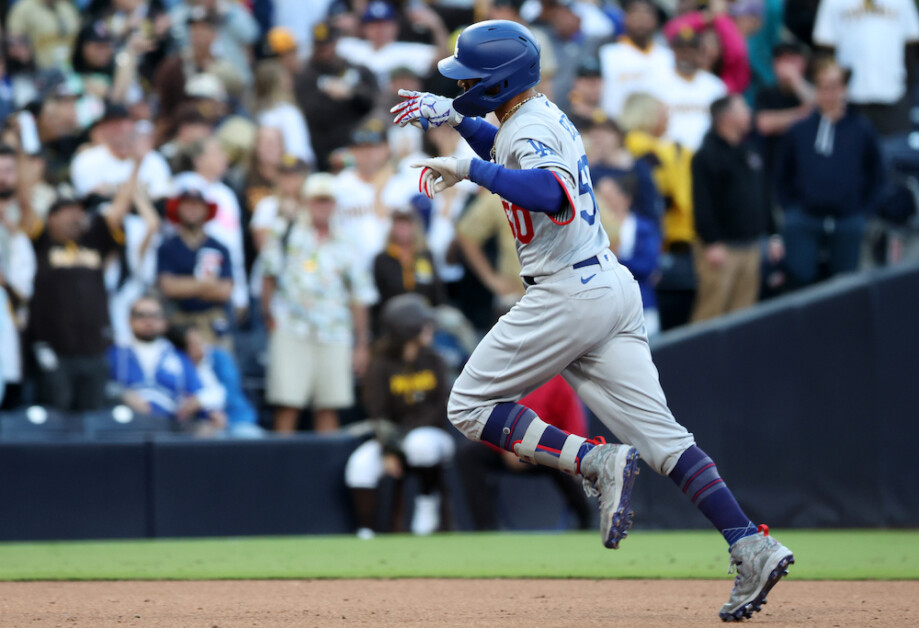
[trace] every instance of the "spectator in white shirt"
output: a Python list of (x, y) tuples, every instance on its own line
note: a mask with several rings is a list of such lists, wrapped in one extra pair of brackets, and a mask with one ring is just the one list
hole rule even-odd
[(919, 40), (919, 13), (913, 0), (821, 0), (813, 32), (813, 40), (816, 45), (834, 50), (839, 65), (852, 71), (852, 79), (849, 85), (849, 100), (872, 121), (881, 135), (891, 135), (909, 130), (909, 100), (906, 94), (907, 77), (915, 63), (915, 45)]
[[(135, 123), (124, 105), (108, 104), (102, 117), (95, 123), (94, 136), (98, 138), (100, 143), (79, 153), (74, 159), (71, 166), (71, 178), (73, 186), (79, 197), (95, 194), (105, 198), (113, 198), (116, 189), (130, 177), (134, 164), (132, 157), (136, 140), (142, 140), (139, 135), (149, 135), (153, 130), (142, 123)], [(144, 158), (139, 171), (139, 180), (146, 188), (152, 198), (157, 199), (167, 197), (171, 190), (171, 172), (165, 159), (156, 151), (149, 151)]]
[(310, 164), (315, 164), (315, 155), (312, 148), (307, 124), (301, 111), (294, 103), (295, 99), (293, 92), (293, 77), (277, 60), (265, 60), (257, 67), (254, 86), (257, 105), (257, 121), (260, 126), (280, 128), (284, 139), (285, 152)]
[(369, 272), (374, 258), (383, 248), (386, 234), (388, 230), (389, 213), (383, 198), (383, 189), (394, 172), (388, 162), (390, 155), (384, 132), (384, 125), (379, 119), (371, 119), (353, 132), (350, 150), (354, 159), (354, 166), (341, 172), (337, 180), (337, 210), (333, 219), (337, 228), (358, 243), (364, 269)]
[(214, 136), (205, 140), (192, 144), (187, 154), (189, 171), (183, 172), (175, 177), (175, 186), (180, 189), (198, 189), (207, 201), (215, 204), (217, 208), (215, 217), (204, 225), (204, 231), (225, 246), (229, 250), (233, 281), (232, 303), (236, 311), (237, 317), (243, 317), (249, 306), (249, 298), (246, 279), (242, 228), (240, 207), (236, 195), (222, 180), (227, 170), (228, 164), (226, 155), (219, 141)]
[(694, 152), (700, 147), (704, 136), (711, 126), (710, 106), (717, 99), (727, 94), (727, 89), (723, 81), (714, 75), (700, 68), (700, 36), (690, 26), (679, 29), (671, 40), (671, 44), (675, 58), (674, 67), (663, 73), (654, 81), (651, 93), (668, 106), (669, 122), (665, 137)]
[[(255, 206), (249, 226), (256, 250), (260, 252), (271, 237), (283, 237), (297, 215), (298, 210), (304, 205), (303, 188), (310, 169), (306, 162), (291, 155), (285, 155), (277, 168), (276, 184), (274, 193), (261, 199)], [(252, 267), (250, 281), (250, 292), (254, 298), (260, 297), (263, 277), (263, 261), (261, 257), (257, 257)]]
[(632, 93), (649, 90), (651, 81), (673, 66), (673, 54), (667, 47), (657, 44), (654, 40), (659, 24), (657, 6), (650, 0), (630, 0), (624, 4), (625, 12), (625, 35), (617, 42), (602, 46), (599, 51), (601, 70), (605, 86), (602, 101), (603, 108), (611, 118), (617, 118), (625, 101)]
[[(398, 15), (394, 7), (389, 3), (382, 0), (373, 0), (368, 5), (361, 17), (363, 39), (350, 37), (340, 39), (337, 46), (337, 52), (343, 58), (352, 63), (365, 66), (374, 73), (381, 88), (389, 84), (391, 71), (399, 67), (407, 67), (420, 76), (427, 76), (436, 57), (437, 47), (425, 44), (398, 41), (399, 30)], [(433, 11), (420, 9), (421, 14), (430, 17), (431, 13), (435, 17), (425, 26), (440, 25), (434, 31), (437, 38), (446, 41), (447, 37), (446, 29)]]

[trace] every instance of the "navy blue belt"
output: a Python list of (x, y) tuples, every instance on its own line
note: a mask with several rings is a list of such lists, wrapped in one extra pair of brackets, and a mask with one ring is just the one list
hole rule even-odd
[[(571, 267), (574, 269), (578, 269), (594, 265), (599, 265), (599, 260), (597, 256), (591, 257), (576, 263)], [(535, 278), (531, 276), (521, 276), (524, 283), (528, 285), (535, 285), (536, 283)]]

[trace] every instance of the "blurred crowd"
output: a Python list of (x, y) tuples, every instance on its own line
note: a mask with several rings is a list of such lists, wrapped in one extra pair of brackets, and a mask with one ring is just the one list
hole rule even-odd
[[(912, 0), (335, 0), (17, 0), (3, 4), (0, 58), (0, 397), (3, 410), (35, 403), (74, 413), (125, 404), (137, 414), (167, 417), (194, 434), (257, 437), (266, 431), (333, 430), (370, 417), (375, 446), (356, 451), (346, 477), (364, 513), (372, 509), (360, 491), (414, 468), (434, 495), (439, 479), (423, 470), (453, 457), (453, 442), (443, 438), (446, 390), (478, 339), (523, 293), (512, 235), (500, 200), (467, 181), (429, 200), (418, 190), (418, 173), (408, 165), (424, 155), (473, 156), (450, 126), (422, 130), (393, 125), (389, 109), (401, 101), (399, 89), (457, 95), (459, 87), (436, 72), (462, 27), (481, 19), (509, 19), (528, 25), (542, 44), (542, 91), (558, 104), (584, 138), (593, 187), (612, 249), (640, 282), (649, 334), (718, 316), (843, 273), (909, 257), (919, 170), (919, 134), (913, 132), (919, 15)], [(419, 528), (428, 529), (439, 505), (431, 501)]]

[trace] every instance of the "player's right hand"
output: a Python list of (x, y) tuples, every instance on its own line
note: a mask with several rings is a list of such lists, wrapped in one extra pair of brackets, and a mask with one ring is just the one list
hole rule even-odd
[(459, 159), (452, 157), (437, 157), (423, 160), (409, 164), (414, 168), (423, 168), (419, 182), (419, 191), (423, 193), (432, 200), (435, 194), (443, 191), (464, 179), (468, 178), (472, 159)]
[(447, 124), (455, 127), (463, 120), (463, 116), (453, 109), (453, 100), (430, 93), (400, 89), (398, 95), (407, 99), (391, 108), (390, 112), (396, 114), (393, 123), (403, 127), (408, 123), (425, 130), (431, 125), (437, 127)]

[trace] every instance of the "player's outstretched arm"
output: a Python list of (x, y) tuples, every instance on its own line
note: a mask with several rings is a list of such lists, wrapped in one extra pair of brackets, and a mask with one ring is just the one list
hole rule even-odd
[(455, 128), (482, 159), (489, 160), (497, 130), (494, 126), (480, 118), (465, 117), (454, 110), (452, 99), (425, 92), (419, 92), (407, 90), (399, 90), (399, 95), (406, 99), (389, 110), (395, 115), (393, 122), (403, 127), (409, 123), (424, 130), (433, 125), (437, 127), (447, 124)]
[(540, 168), (519, 170), (511, 169), (479, 159), (459, 159), (451, 157), (437, 157), (413, 163), (412, 167), (423, 168), (419, 184), (419, 190), (430, 198), (464, 179), (469, 179), (517, 206), (532, 211), (554, 214), (562, 210), (569, 201), (567, 193), (559, 176), (551, 170)]

